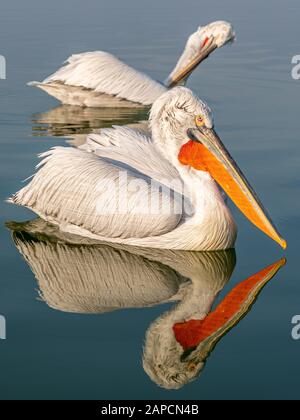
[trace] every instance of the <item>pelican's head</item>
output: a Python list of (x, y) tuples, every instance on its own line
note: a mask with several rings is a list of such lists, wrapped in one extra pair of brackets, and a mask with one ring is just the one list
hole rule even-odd
[(189, 37), (183, 53), (178, 62), (175, 68), (168, 78), (165, 83), (167, 87), (173, 87), (180, 84), (184, 84), (189, 76), (197, 66), (211, 54), (215, 49), (220, 48), (226, 44), (234, 41), (235, 37), (235, 33), (231, 24), (223, 21), (217, 21), (203, 27), (199, 27), (198, 30)]
[(199, 99), (191, 90), (183, 87), (176, 87), (162, 95), (153, 105), (150, 115), (150, 123), (154, 142), (164, 156), (180, 170), (185, 171), (185, 167), (191, 168), (200, 174), (207, 174), (217, 182), (250, 221), (266, 234), (281, 245), (285, 249), (287, 244), (280, 236), (260, 201), (236, 163), (226, 149), (214, 128), (213, 113), (207, 104)]

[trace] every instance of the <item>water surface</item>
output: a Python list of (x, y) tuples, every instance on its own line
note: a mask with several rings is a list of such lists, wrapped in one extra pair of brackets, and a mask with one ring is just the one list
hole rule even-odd
[[(47, 4), (32, 0), (25, 2), (12, 0), (2, 5), (0, 20), (0, 53), (7, 58), (7, 81), (0, 80), (0, 238), (1, 242), (0, 313), (7, 319), (7, 341), (0, 340), (0, 398), (64, 398), (77, 399), (139, 398), (180, 399), (299, 398), (300, 366), (298, 360), (300, 342), (291, 339), (291, 317), (300, 313), (299, 300), (300, 291), (298, 258), (300, 221), (299, 174), (300, 155), (298, 122), (300, 83), (291, 78), (291, 57), (299, 53), (299, 2), (295, 0), (277, 0), (240, 2), (236, 0), (203, 2), (170, 0), (144, 3), (136, 0), (88, 1), (53, 1)], [(125, 302), (117, 295), (112, 303), (96, 288), (97, 302), (73, 300), (84, 291), (65, 295), (59, 281), (65, 286), (68, 270), (62, 256), (75, 256), (81, 268), (91, 266), (96, 270), (90, 275), (101, 288), (101, 267), (93, 263), (95, 255), (101, 254), (102, 261), (118, 261), (121, 250), (93, 249), (82, 245), (58, 244), (39, 234), (34, 236), (27, 225), (6, 227), (4, 222), (33, 220), (35, 216), (27, 210), (8, 205), (3, 201), (21, 186), (21, 181), (33, 173), (38, 154), (55, 145), (65, 145), (67, 136), (87, 133), (91, 129), (118, 124), (136, 123), (146, 118), (144, 111), (77, 111), (58, 108), (58, 103), (44, 93), (26, 86), (27, 81), (41, 79), (53, 71), (72, 53), (100, 49), (109, 51), (159, 80), (164, 80), (180, 53), (186, 38), (197, 26), (220, 18), (232, 21), (237, 33), (237, 43), (218, 51), (193, 74), (188, 85), (213, 107), (218, 131), (266, 205), (289, 246), (285, 253), (233, 209), (240, 230), (235, 254), (212, 259), (210, 273), (201, 273), (201, 255), (179, 255), (170, 262), (170, 257), (129, 254), (124, 258), (136, 275), (133, 300)], [(184, 284), (182, 277), (198, 277), (203, 288), (210, 287), (215, 309), (240, 282), (283, 258), (288, 262), (262, 290), (254, 288), (256, 303), (240, 311), (233, 329), (229, 329), (209, 354), (199, 377), (176, 390), (160, 386), (145, 368), (143, 350), (147, 348), (147, 333), (155, 321), (176, 309), (174, 299), (180, 300), (178, 292)], [(157, 286), (144, 295), (139, 292), (143, 278), (136, 270), (144, 268), (155, 277)], [(48, 265), (61, 268), (62, 276), (49, 275)], [(192, 274), (185, 271), (191, 258), (196, 267)], [(87, 315), (95, 306), (101, 314)], [(77, 274), (82, 280), (87, 268), (81, 273), (78, 267)], [(11, 227), (18, 230), (12, 239)], [(176, 322), (184, 320), (181, 313)], [(199, 312), (203, 303), (199, 297)]]

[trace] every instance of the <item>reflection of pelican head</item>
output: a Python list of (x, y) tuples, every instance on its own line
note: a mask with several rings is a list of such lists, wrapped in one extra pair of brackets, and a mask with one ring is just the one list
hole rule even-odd
[(36, 276), (42, 298), (52, 308), (66, 312), (81, 313), (101, 313), (119, 309), (145, 307), (164, 303), (179, 302), (169, 311), (152, 323), (146, 334), (143, 358), (143, 365), (146, 372), (155, 383), (167, 389), (177, 389), (196, 378), (204, 367), (207, 358), (216, 344), (250, 309), (259, 292), (286, 261), (281, 260), (235, 286), (215, 310), (211, 311), (214, 300), (229, 280), (235, 266), (235, 250), (206, 253), (149, 249), (92, 243), (89, 239), (62, 233), (56, 227), (38, 219), (24, 224), (7, 224), (13, 232), (14, 242)]
[[(214, 281), (205, 285), (200, 293), (201, 288), (195, 286), (175, 309), (164, 315), (148, 329), (144, 355), (144, 367), (151, 379), (161, 386), (167, 389), (177, 389), (196, 378), (204, 368), (206, 360), (219, 340), (243, 318), (250, 310), (260, 292), (269, 280), (273, 278), (280, 268), (287, 262), (284, 258), (276, 262), (238, 284), (229, 292), (221, 303), (213, 311), (209, 312), (209, 307), (213, 301), (213, 294), (217, 289), (213, 290)], [(194, 303), (197, 297), (199, 307), (207, 313), (196, 312), (192, 315), (193, 310), (189, 311), (191, 316), (185, 316), (185, 311), (183, 307), (196, 307)], [(209, 279), (208, 275), (214, 272), (207, 271), (207, 279)], [(178, 315), (183, 317), (178, 321)]]
[(153, 323), (147, 331), (143, 364), (145, 370), (152, 380), (162, 387), (169, 389), (176, 389), (196, 378), (203, 368), (205, 363), (205, 358), (195, 358), (191, 361), (189, 352), (184, 353), (181, 345), (177, 342), (174, 334), (173, 327), (176, 323), (193, 319), (204, 319), (210, 310), (216, 296), (223, 288), (230, 279), (235, 265), (235, 255), (234, 251), (226, 251), (228, 252), (199, 253), (198, 258), (197, 270), (193, 276), (192, 283), (186, 286), (181, 302), (173, 309), (165, 314)]

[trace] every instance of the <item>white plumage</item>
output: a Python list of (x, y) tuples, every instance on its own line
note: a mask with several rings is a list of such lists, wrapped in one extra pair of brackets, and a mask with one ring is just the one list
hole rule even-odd
[[(246, 288), (238, 288), (239, 293), (230, 293), (222, 304), (217, 318), (206, 318), (211, 311), (215, 299), (230, 279), (235, 265), (235, 250), (207, 253), (127, 247), (122, 245), (94, 244), (88, 239), (63, 234), (56, 228), (39, 219), (24, 223), (10, 223), (9, 227), (13, 232), (13, 239), (18, 249), (32, 270), (38, 282), (40, 296), (50, 307), (64, 312), (97, 314), (129, 308), (139, 308), (168, 303), (175, 303), (171, 308), (150, 324), (146, 334), (143, 356), (143, 368), (154, 383), (166, 389), (177, 389), (197, 378), (205, 366), (206, 361), (218, 341), (236, 324), (245, 316), (262, 288), (286, 262), (281, 260), (263, 270), (255, 275), (256, 281)], [(194, 345), (187, 352), (174, 332), (174, 325), (185, 323), (186, 332), (191, 337), (197, 338)], [(194, 327), (189, 327), (189, 321), (204, 321), (209, 321), (201, 332), (201, 323), (198, 324), (200, 337)], [(235, 310), (231, 311), (233, 302)], [(219, 321), (223, 315), (223, 322)]]
[[(41, 84), (37, 83), (36, 85), (52, 94), (56, 91), (60, 91), (62, 95), (66, 95), (65, 101), (61, 98), (63, 103), (74, 105), (94, 106), (98, 101), (99, 105), (105, 105), (105, 96), (102, 94), (108, 94), (113, 96), (118, 100), (110, 103), (111, 105), (120, 106), (127, 106), (130, 105), (121, 100), (126, 98), (129, 102), (139, 103), (145, 105), (151, 105), (155, 100), (159, 96), (166, 91), (166, 87), (150, 78), (145, 74), (134, 69), (107, 52), (97, 51), (73, 55), (67, 61), (67, 65), (58, 70), (58, 71), (44, 80)], [(80, 95), (78, 90), (67, 90), (63, 91), (64, 85), (83, 88)], [(88, 94), (92, 92), (92, 96)]]
[[(15, 244), (31, 268), (37, 279), (40, 296), (50, 307), (60, 311), (76, 313), (102, 313), (129, 308), (139, 308), (175, 302), (174, 306), (151, 324), (147, 330), (143, 356), (143, 366), (146, 372), (155, 383), (167, 389), (176, 389), (196, 378), (202, 370), (213, 343), (215, 334), (198, 349), (188, 358), (182, 361), (183, 349), (176, 340), (172, 328), (175, 323), (193, 319), (204, 319), (209, 312), (216, 296), (230, 279), (235, 263), (235, 251), (212, 253), (201, 253), (178, 251), (145, 249), (119, 246), (77, 244), (77, 238), (71, 236), (63, 237), (61, 233), (52, 229), (39, 219), (19, 226), (13, 225)], [(197, 359), (194, 370), (189, 369), (190, 360)]]
[[(131, 195), (124, 211), (116, 205), (111, 187), (116, 186), (116, 194), (122, 196), (122, 185), (119, 186), (121, 164), (107, 162), (93, 154), (84, 152), (74, 148), (67, 148), (59, 147), (43, 155), (43, 160), (39, 171), (28, 186), (23, 189), (15, 198), (15, 202), (25, 205), (35, 211), (39, 216), (53, 223), (59, 223), (60, 228), (65, 231), (71, 231), (75, 229), (84, 236), (96, 236), (100, 239), (110, 238), (118, 240), (134, 238), (144, 238), (150, 236), (159, 236), (169, 232), (176, 228), (181, 218), (180, 202), (178, 199), (178, 211), (161, 214), (142, 213), (142, 209), (147, 209), (151, 185), (145, 177), (145, 182), (136, 185), (138, 191), (127, 189)], [(138, 179), (133, 169), (128, 168), (126, 172), (126, 187)], [(172, 202), (177, 205), (175, 198)]]
[[(109, 106), (120, 107), (145, 106), (150, 105), (173, 84), (184, 84), (193, 69), (215, 49), (221, 47), (234, 39), (235, 35), (231, 25), (226, 22), (220, 21), (201, 27), (193, 34), (189, 38), (183, 53), (177, 65), (168, 78), (165, 85), (154, 80), (145, 74), (134, 69), (111, 54), (101, 51), (83, 53), (73, 55), (66, 61), (66, 65), (61, 68), (42, 82), (31, 82), (30, 85), (36, 86), (57, 98), (64, 104), (94, 107), (105, 107)], [(211, 40), (209, 46), (205, 45), (207, 39)]]
[(231, 24), (227, 22), (223, 21), (216, 21), (202, 27), (199, 27), (198, 30), (189, 37), (184, 50), (174, 69), (166, 80), (164, 84), (168, 86), (172, 81), (175, 75), (177, 74), (188, 65), (198, 53), (202, 42), (212, 38), (217, 48), (220, 48), (229, 43), (235, 41), (235, 33)]
[[(154, 105), (151, 112), (151, 124), (153, 137), (149, 138), (133, 130), (121, 128), (104, 130), (103, 135), (92, 135), (87, 144), (86, 149), (94, 152), (69, 148), (56, 148), (46, 153), (37, 173), (29, 184), (12, 198), (12, 202), (28, 207), (44, 219), (59, 226), (61, 230), (96, 239), (145, 247), (199, 250), (226, 249), (233, 246), (236, 236), (236, 226), (219, 190), (211, 176), (204, 172), (192, 171), (178, 162), (179, 147), (186, 142), (186, 130), (194, 124), (195, 115), (202, 114), (208, 128), (213, 126), (212, 114), (208, 106), (201, 101), (188, 89), (177, 87), (161, 96)], [(124, 205), (124, 192), (128, 200), (122, 209), (116, 208), (116, 195), (121, 194), (118, 204)], [(121, 172), (126, 171), (125, 183), (120, 188)], [(153, 212), (152, 201), (155, 194), (157, 199), (153, 201), (158, 207)], [(161, 186), (153, 194), (153, 183)], [(117, 189), (110, 188), (117, 184)]]

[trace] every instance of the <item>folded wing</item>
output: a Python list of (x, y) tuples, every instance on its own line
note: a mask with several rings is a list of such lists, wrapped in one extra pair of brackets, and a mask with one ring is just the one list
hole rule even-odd
[(67, 61), (66, 65), (44, 80), (41, 84), (34, 82), (37, 86), (50, 85), (54, 83), (59, 83), (69, 86), (75, 86), (91, 90), (95, 92), (112, 95), (120, 99), (124, 99), (145, 105), (151, 105), (160, 95), (166, 91), (166, 87), (149, 77), (145, 74), (136, 70), (120, 60), (112, 54), (100, 51), (72, 55)]
[[(106, 138), (108, 144), (105, 148), (105, 136), (93, 137), (94, 153), (72, 148), (57, 147), (42, 155), (43, 159), (36, 174), (28, 185), (16, 194), (11, 200), (15, 203), (28, 207), (44, 219), (60, 226), (62, 230), (94, 237), (96, 235), (99, 239), (128, 238), (141, 238), (165, 234), (175, 229), (182, 219), (182, 196), (159, 184), (160, 179), (176, 177), (176, 170), (168, 163), (161, 161), (161, 166), (156, 160), (156, 152), (150, 140), (140, 138), (135, 148), (135, 153), (130, 154), (130, 147), (134, 146), (127, 135), (120, 139), (121, 146), (117, 145), (117, 134), (121, 134), (116, 130), (114, 144), (112, 138)], [(148, 159), (145, 171), (141, 172), (144, 159)]]

